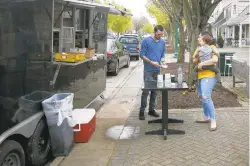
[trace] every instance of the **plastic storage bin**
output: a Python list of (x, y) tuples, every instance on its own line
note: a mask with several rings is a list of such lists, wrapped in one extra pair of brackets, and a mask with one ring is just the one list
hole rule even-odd
[(226, 54), (228, 56), (232, 56), (232, 58), (235, 52), (218, 52), (220, 53), (220, 57), (218, 62), (218, 66), (220, 70), (222, 76), (224, 76), (224, 72), (225, 74), (225, 76), (232, 76), (232, 72), (231, 69), (230, 69), (227, 67), (225, 67), (225, 58)]
[(73, 132), (72, 119), (73, 99), (74, 95), (71, 93), (60, 93), (54, 95), (46, 100), (42, 102), (43, 108), (46, 118), (49, 130), (52, 148), (52, 153), (54, 157), (61, 156), (65, 156), (69, 154), (73, 146)]
[(85, 56), (85, 54), (83, 53), (56, 53), (55, 56), (55, 61), (60, 62), (69, 62), (74, 63), (82, 61), (86, 59)]
[(40, 111), (42, 111), (42, 101), (43, 101), (52, 96), (52, 94), (48, 92), (42, 91), (34, 91), (33, 93), (20, 97), (19, 102), (19, 108), (16, 112), (12, 119), (12, 122), (17, 123), (18, 123), (30, 117)]
[(50, 92), (40, 91), (36, 91), (32, 93), (21, 97), (20, 96), (19, 103), (20, 108), (22, 108), (26, 110), (33, 111), (41, 111), (42, 109), (42, 101), (43, 101), (48, 98), (52, 96), (54, 94), (48, 93)]
[(77, 124), (74, 128), (74, 142), (77, 143), (87, 143), (91, 137), (94, 131), (95, 131), (96, 123), (96, 111), (93, 109), (75, 109), (72, 114), (73, 118), (73, 119)]

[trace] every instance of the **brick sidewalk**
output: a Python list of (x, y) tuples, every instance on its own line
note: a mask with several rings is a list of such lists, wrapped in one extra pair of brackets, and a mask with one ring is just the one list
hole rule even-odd
[(171, 110), (170, 117), (172, 117), (184, 120), (184, 124), (170, 124), (169, 129), (178, 129), (187, 131), (185, 135), (169, 135), (166, 141), (164, 141), (162, 136), (147, 136), (143, 133), (146, 131), (160, 128), (160, 124), (147, 124), (147, 121), (138, 121), (138, 113), (139, 107), (138, 105), (128, 118), (126, 124), (127, 128), (130, 128), (134, 133), (131, 139), (123, 140), (117, 140), (116, 147), (109, 161), (109, 166), (139, 166), (143, 165), (148, 166), (180, 166), (184, 165), (199, 166), (207, 165), (226, 166), (247, 166), (249, 162), (248, 160), (249, 148), (249, 119), (248, 108), (232, 109), (220, 109), (217, 113), (218, 129), (214, 132), (210, 132), (207, 124), (199, 124), (193, 123), (198, 116), (201, 116), (201, 109), (186, 110), (177, 111)]

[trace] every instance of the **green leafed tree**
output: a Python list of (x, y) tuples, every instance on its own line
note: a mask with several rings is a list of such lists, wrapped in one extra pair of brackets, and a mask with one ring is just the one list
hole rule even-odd
[(162, 25), (167, 33), (168, 35), (168, 40), (167, 38), (168, 44), (172, 45), (170, 46), (173, 50), (174, 48), (174, 44), (175, 40), (174, 35), (175, 30), (171, 23), (171, 18), (169, 18), (168, 14), (162, 10), (163, 9), (157, 7), (152, 1), (148, 1), (148, 3), (146, 5), (147, 12), (155, 19), (158, 25)]
[(179, 45), (178, 50), (178, 60), (177, 58), (178, 63), (180, 63), (184, 62), (184, 43), (185, 39), (184, 30), (183, 17), (183, 13), (182, 0), (177, 0), (173, 1), (169, 0), (150, 0), (149, 2), (155, 6), (161, 13), (165, 13), (165, 18), (169, 18), (171, 34), (172, 38), (175, 42), (171, 43), (173, 44), (176, 43), (176, 38), (177, 30), (176, 26), (178, 23), (178, 29), (179, 33), (178, 40)]
[[(108, 17), (108, 29), (113, 31), (114, 32), (118, 33), (118, 35), (121, 33), (123, 33), (132, 28), (132, 18), (131, 16), (127, 16), (117, 15), (109, 14)], [(124, 7), (114, 2), (106, 2), (106, 4), (111, 4), (117, 8), (123, 10), (124, 8)], [(130, 13), (130, 10), (126, 9), (128, 13), (129, 11)]]
[[(222, 0), (149, 0), (155, 4), (158, 9), (159, 10), (164, 11), (168, 14), (169, 18), (173, 18), (179, 25), (180, 27), (180, 21), (185, 24), (187, 31), (188, 38), (190, 39), (189, 42), (191, 50), (190, 49), (191, 56), (194, 52), (197, 46), (197, 40), (198, 36), (202, 31), (206, 30), (206, 27), (209, 19), (213, 12), (216, 7)], [(188, 82), (190, 86), (192, 82), (193, 65), (192, 62), (192, 56), (191, 57), (190, 55), (189, 72), (189, 78)], [(181, 16), (186, 21), (181, 20), (177, 17)]]
[(158, 8), (152, 3), (147, 3), (146, 7), (149, 14), (155, 18), (157, 22), (157, 24), (163, 25), (162, 26), (166, 29), (168, 27), (169, 23), (169, 19), (168, 15)]
[(154, 29), (153, 25), (151, 24), (147, 24), (145, 25), (144, 25), (142, 30), (144, 31), (142, 32), (149, 33), (153, 33)]
[(132, 26), (132, 20), (130, 16), (121, 16), (119, 15), (115, 17), (115, 20), (112, 25), (111, 28), (112, 31), (118, 33), (118, 34), (121, 33), (126, 32), (126, 30), (130, 29)]

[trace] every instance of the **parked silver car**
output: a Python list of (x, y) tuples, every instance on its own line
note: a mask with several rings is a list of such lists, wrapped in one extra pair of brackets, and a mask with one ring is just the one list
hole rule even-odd
[(108, 38), (107, 41), (107, 72), (112, 72), (113, 75), (118, 75), (120, 68), (124, 67), (128, 68), (130, 65), (130, 58), (126, 50), (126, 47), (125, 47), (119, 42), (114, 39)]

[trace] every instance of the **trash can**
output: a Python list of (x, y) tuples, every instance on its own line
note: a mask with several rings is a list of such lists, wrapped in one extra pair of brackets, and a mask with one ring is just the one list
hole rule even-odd
[[(226, 54), (228, 56), (233, 56), (235, 52), (218, 52), (220, 53), (220, 57), (218, 62), (218, 66), (220, 70), (221, 74), (221, 76), (228, 76), (232, 76), (232, 67), (230, 70), (229, 67), (225, 67), (225, 58)], [(225, 75), (224, 74), (225, 72)]]
[(40, 111), (42, 111), (42, 101), (43, 101), (48, 98), (52, 96), (54, 94), (44, 91), (34, 91), (33, 93), (20, 97), (19, 102), (19, 108), (16, 112), (12, 119), (12, 122), (17, 123), (18, 123), (30, 117)]
[(73, 100), (74, 94), (72, 93), (60, 93), (54, 95), (47, 99), (42, 102), (43, 110), (45, 114), (50, 136), (52, 149), (52, 153), (54, 157), (63, 156), (67, 156), (70, 152), (73, 146), (73, 126), (76, 126), (73, 122), (72, 116), (73, 104)]

